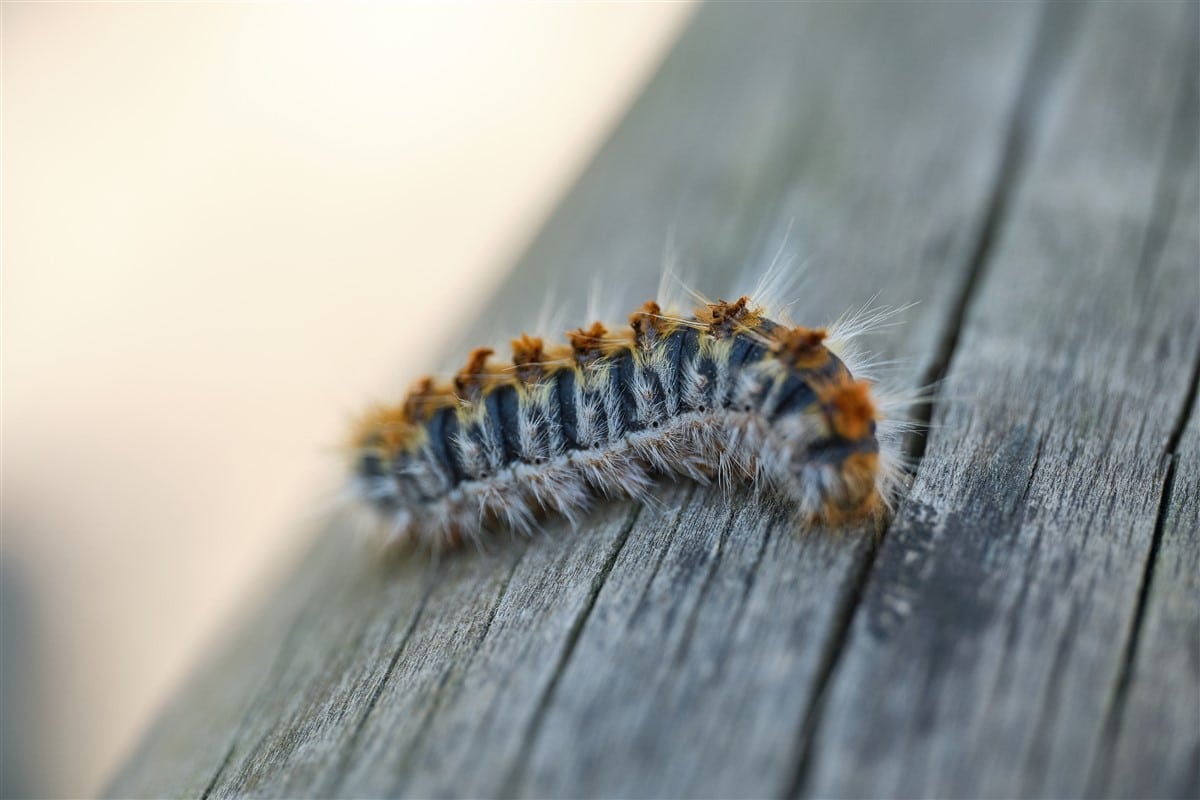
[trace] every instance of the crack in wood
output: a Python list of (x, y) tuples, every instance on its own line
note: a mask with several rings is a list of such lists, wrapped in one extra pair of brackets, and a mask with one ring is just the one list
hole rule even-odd
[[(644, 608), (655, 579), (659, 572), (669, 550), (669, 546), (663, 546), (659, 550), (654, 564), (633, 608), (633, 612), (625, 624), (627, 629), (633, 625)], [(679, 514), (674, 524), (678, 525), (683, 513), (691, 504), (698, 490), (697, 486), (689, 486), (686, 491), (679, 505)]]
[[(423, 716), (397, 767), (397, 774), (404, 775), (409, 773), (409, 767), (433, 720), (445, 700), (445, 689), (454, 673), (458, 671), (460, 676), (465, 674), (470, 668), (487, 638), (514, 576), (528, 551), (524, 548), (513, 561), (508, 573), (497, 592), (486, 621), (480, 634), (467, 657), (463, 661), (460, 668), (455, 662), (445, 669), (437, 684), (433, 699)], [(344, 777), (348, 774), (348, 770), (339, 769), (337, 773)], [(335, 792), (328, 792), (331, 796)]]
[[(741, 624), (749, 598), (757, 579), (759, 568), (776, 529), (782, 527), (780, 516), (787, 517), (779, 514), (765, 529), (754, 558), (748, 571), (744, 582), (743, 589), (734, 612), (731, 617), (729, 629), (735, 632)], [(734, 637), (730, 636), (723, 641), (714, 659), (715, 665), (714, 676), (720, 674), (734, 641)]]
[(915, 476), (926, 451), (929, 429), (969, 309), (984, 275), (1000, 229), (1008, 215), (1010, 205), (1023, 173), (1026, 146), (1036, 126), (1048, 89), (1059, 72), (1073, 38), (1070, 34), (1080, 26), (1077, 18), (1082, 11), (1073, 4), (1044, 3), (1026, 69), (1020, 83), (988, 204), (966, 271), (966, 276), (953, 303), (932, 362), (921, 378), (921, 386), (932, 387), (930, 398), (913, 409), (912, 416), (917, 429), (906, 437), (904, 450)]
[(1178, 445), (1187, 424), (1195, 410), (1195, 404), (1200, 377), (1200, 353), (1198, 353), (1183, 407), (1170, 437), (1165, 456), (1168, 463), (1161, 490), (1154, 532), (1144, 568), (1134, 614), (1120, 671), (1107, 705), (1106, 717), (1098, 755), (1093, 759), (1094, 769), (1090, 794), (1096, 794), (1106, 784), (1113, 764), (1111, 755), (1121, 734), (1124, 711), (1130, 689), (1144, 621), (1174, 489), (1178, 463)]
[(201, 800), (208, 800), (214, 791), (219, 779), (231, 761), (234, 753), (237, 747), (237, 736), (231, 738), (231, 741), (222, 760), (201, 795)]
[[(334, 772), (336, 786), (348, 773), (347, 767), (358, 750), (362, 734), (372, 713), (384, 691), (420, 620), (437, 583), (437, 577), (442, 567), (439, 561), (436, 569), (431, 570), (417, 607), (412, 613), (407, 626), (381, 678), (374, 688), (339, 759), (338, 767)], [(387, 634), (390, 638), (394, 625)]]
[(585, 624), (595, 606), (599, 593), (616, 563), (640, 515), (641, 507), (637, 506), (631, 512), (608, 558), (593, 580), (584, 606), (573, 621), (566, 637), (563, 650), (522, 737), (522, 744), (510, 770), (502, 782), (498, 795), (504, 797), (516, 797), (515, 790), (533, 747), (536, 736), (547, 711), (550, 701), (582, 633)]
[(840, 659), (854, 617), (861, 603), (868, 579), (882, 540), (882, 535), (867, 538), (866, 552), (853, 576), (849, 591), (845, 593), (831, 625), (830, 645), (824, 649), (814, 682), (812, 696), (802, 720), (793, 750), (798, 753), (794, 768), (782, 794), (787, 797), (796, 797), (803, 793), (815, 751), (816, 731), (820, 723), (832, 678)]
[(201, 794), (201, 800), (209, 800), (229, 766), (249, 723), (259, 709), (266, 695), (262, 688), (273, 684), (281, 674), (287, 659), (296, 650), (296, 640), (303, 629), (309, 612), (316, 602), (316, 598), (312, 598), (299, 609), (280, 645), (271, 665), (256, 691), (251, 696), (253, 700), (241, 715), (226, 752)]
[[(698, 616), (703, 606), (705, 597), (713, 579), (720, 565), (726, 543), (731, 533), (738, 516), (736, 509), (731, 509), (730, 515), (718, 538), (716, 550), (708, 565), (708, 569), (699, 591), (695, 602), (689, 612), (688, 617), (684, 622), (683, 631), (672, 658), (672, 662), (677, 668), (683, 663), (698, 620)], [(653, 582), (651, 578), (647, 585)]]

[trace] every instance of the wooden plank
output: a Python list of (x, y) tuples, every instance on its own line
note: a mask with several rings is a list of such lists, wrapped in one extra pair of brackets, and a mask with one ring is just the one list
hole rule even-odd
[[(817, 796), (1081, 796), (1104, 751), (1104, 735), (1134, 631), (1143, 577), (1153, 547), (1172, 431), (1186, 412), (1200, 350), (1195, 213), (1188, 200), (1170, 253), (1154, 245), (1171, 222), (1164, 197), (1178, 185), (1195, 192), (1195, 139), (1182, 149), (1169, 146), (1195, 72), (1195, 4), (1128, 4), (1089, 5), (1031, 148), (1028, 165), (968, 313), (950, 372), (949, 390), (959, 399), (940, 408), (916, 485), (881, 550), (816, 728), (811, 766), (799, 789)], [(1140, 719), (1121, 735), (1140, 738), (1148, 725), (1166, 727), (1158, 736), (1181, 736), (1185, 751), (1196, 738), (1196, 707), (1170, 718)], [(1130, 754), (1123, 771), (1138, 795), (1152, 794), (1150, 772), (1195, 756), (1195, 749), (1160, 759)], [(1138, 684), (1157, 678), (1194, 699), (1195, 665), (1177, 670), (1139, 660)], [(1194, 593), (1177, 624), (1196, 626)], [(1162, 592), (1174, 592), (1170, 566), (1163, 571)]]

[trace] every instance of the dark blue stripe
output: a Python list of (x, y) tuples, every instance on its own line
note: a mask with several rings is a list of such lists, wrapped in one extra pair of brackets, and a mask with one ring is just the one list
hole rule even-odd
[[(653, 418), (660, 419), (666, 415), (666, 398), (662, 382), (656, 371), (647, 366), (637, 366), (638, 376), (643, 380), (648, 381), (652, 389), (651, 414)], [(642, 420), (639, 416), (635, 421), (639, 429), (647, 426), (649, 420)], [(635, 399), (633, 412), (636, 416), (637, 412), (636, 398)], [(630, 389), (634, 388), (631, 383)]]
[(610, 369), (609, 377), (610, 387), (617, 397), (616, 419), (609, 419), (608, 431), (610, 438), (614, 435), (622, 435), (625, 431), (636, 430), (641, 427), (636, 419), (636, 405), (631, 392), (635, 367), (633, 356), (630, 350), (619, 350), (616, 355), (609, 359)]
[[(455, 486), (468, 478), (462, 463), (457, 443), (460, 427), (457, 409), (450, 407), (439, 410), (426, 426), (435, 454), (439, 462), (446, 470), (450, 478), (451, 486)], [(466, 435), (470, 435), (469, 430)]]
[(695, 330), (684, 327), (678, 327), (667, 336), (663, 345), (665, 352), (666, 374), (663, 378), (664, 382), (662, 387), (665, 396), (678, 398), (681, 390), (684, 358), (684, 353), (689, 348), (689, 340), (692, 345), (698, 347), (698, 341), (694, 335), (689, 338), (689, 333), (695, 334)]
[(732, 367), (741, 367), (749, 361), (758, 361), (768, 350), (758, 341), (746, 333), (735, 335), (733, 344), (730, 350), (729, 363)]
[(813, 384), (831, 382), (838, 378), (846, 369), (837, 357), (830, 353), (828, 362), (820, 368), (812, 369), (793, 369), (785, 380), (780, 390), (780, 397), (772, 418), (791, 413), (800, 413), (817, 401)]
[(519, 435), (519, 400), (516, 389), (511, 386), (499, 386), (489, 392), (485, 399), (486, 419), (495, 441), (501, 445), (503, 454), (503, 463), (506, 465), (518, 461), (520, 452)]
[(559, 411), (559, 419), (564, 445), (569, 449), (579, 449), (575, 393), (577, 385), (575, 371), (571, 369), (560, 369), (553, 374), (551, 380), (555, 381), (554, 394), (557, 400)]
[(804, 372), (795, 372), (788, 374), (779, 391), (779, 398), (773, 414), (774, 419), (792, 413), (800, 413), (816, 401), (816, 394), (808, 381), (809, 375)]
[(718, 379), (718, 371), (716, 363), (711, 356), (702, 356), (697, 363), (697, 371), (706, 378), (701, 400), (697, 410), (704, 409), (710, 409), (714, 407), (713, 398)]

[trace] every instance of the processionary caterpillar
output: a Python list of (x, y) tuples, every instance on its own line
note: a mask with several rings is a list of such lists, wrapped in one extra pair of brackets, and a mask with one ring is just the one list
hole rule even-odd
[(434, 548), (456, 547), (497, 527), (530, 532), (545, 513), (558, 513), (575, 524), (592, 504), (608, 497), (647, 501), (660, 479), (687, 479), (729, 487), (744, 483), (782, 495), (803, 522), (837, 525), (884, 513), (899, 482), (898, 436), (888, 432), (870, 382), (857, 377), (838, 354), (839, 325), (830, 330), (788, 325), (772, 319), (749, 295), (733, 301), (706, 302), (686, 316), (649, 301), (630, 315), (628, 326), (610, 327), (598, 322), (568, 333), (564, 345), (525, 335), (512, 341), (512, 361), (496, 362), (490, 348), (476, 348), (452, 379), (421, 379), (400, 404), (374, 408), (357, 425), (352, 441), (355, 492), (384, 518), (394, 539), (409, 540)]

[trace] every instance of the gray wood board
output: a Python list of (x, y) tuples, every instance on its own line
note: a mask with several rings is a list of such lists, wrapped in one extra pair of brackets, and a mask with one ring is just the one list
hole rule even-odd
[[(1168, 250), (1154, 244), (1171, 224), (1172, 194), (1196, 191), (1196, 136), (1173, 148), (1175, 127), (1194, 129), (1195, 36), (1195, 6), (1102, 4), (1089, 7), (1046, 103), (1004, 225), (966, 316), (947, 382), (957, 401), (941, 405), (915, 486), (885, 541), (853, 622), (817, 732), (804, 790), (815, 795), (1070, 796), (1085, 794), (1104, 748), (1105, 720), (1119, 701), (1122, 665), (1133, 637), (1145, 567), (1153, 551), (1172, 431), (1186, 414), (1200, 347), (1195, 211), (1184, 201)], [(1185, 774), (1157, 775), (1169, 762), (1146, 758), (1135, 793), (1188, 789)], [(1200, 710), (1192, 705), (1169, 734), (1194, 751)], [(1195, 693), (1195, 666), (1167, 675), (1145, 664), (1175, 690)], [(1194, 764), (1169, 763), (1191, 772), (1190, 794), (1196, 793)]]
[[(1196, 435), (1182, 431), (1200, 349), (1194, 120), (1195, 5), (809, 4), (707, 6), (529, 250), (468, 340), (529, 326), (530, 300), (553, 285), (573, 314), (597, 274), (631, 305), (652, 295), (668, 242), (699, 290), (719, 295), (782, 251), (809, 264), (800, 307), (817, 323), (871, 299), (919, 303), (903, 325), (870, 338), (881, 357), (906, 360), (895, 378), (910, 388), (947, 373), (914, 486), (878, 552), (874, 530), (795, 532), (767, 501), (688, 486), (665, 487), (656, 505), (600, 507), (577, 532), (552, 522), (537, 539), (497, 541), (484, 553), (380, 563), (335, 518), (261, 613), (247, 622), (165, 711), (108, 790), (113, 796), (362, 795), (698, 796), (1154, 793), (1195, 794), (1196, 715), (1171, 702), (1196, 702)], [(1139, 727), (1166, 725), (1150, 743)]]

